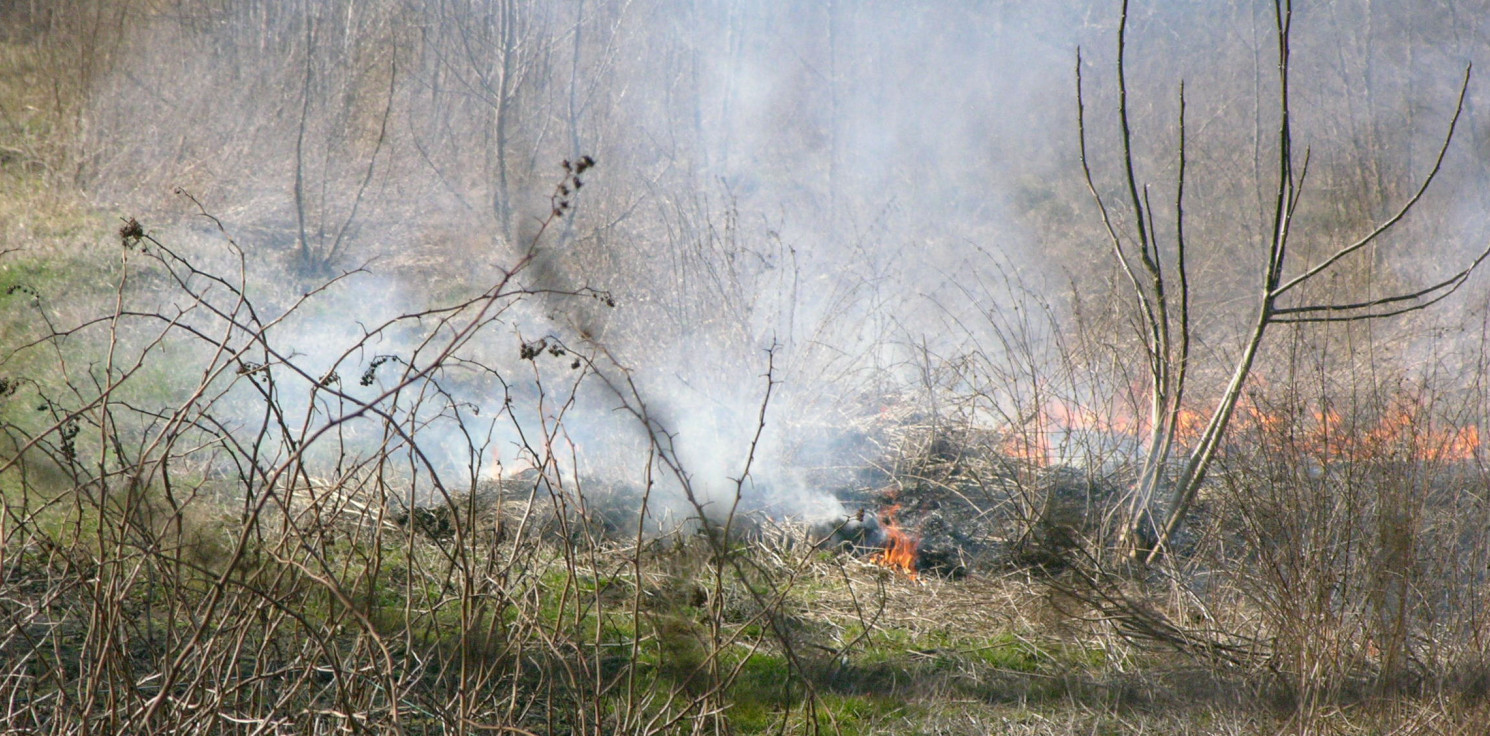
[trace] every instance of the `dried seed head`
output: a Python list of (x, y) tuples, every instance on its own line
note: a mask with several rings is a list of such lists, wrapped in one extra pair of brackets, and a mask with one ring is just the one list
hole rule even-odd
[(119, 231), (122, 246), (128, 249), (135, 248), (146, 235), (140, 223), (135, 218), (131, 217), (125, 220)]

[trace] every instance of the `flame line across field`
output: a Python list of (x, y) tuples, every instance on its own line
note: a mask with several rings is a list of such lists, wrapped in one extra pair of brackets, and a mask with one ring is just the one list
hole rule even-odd
[[(1232, 433), (1241, 436), (1268, 436), (1285, 442), (1320, 461), (1356, 462), (1396, 456), (1430, 462), (1466, 462), (1481, 456), (1481, 439), (1477, 424), (1458, 423), (1433, 416), (1429, 408), (1405, 398), (1394, 402), (1374, 417), (1349, 419), (1333, 408), (1298, 411), (1281, 411), (1261, 405), (1255, 400), (1240, 407)], [(1119, 410), (1103, 411), (1065, 401), (1050, 400), (1023, 427), (1009, 426), (999, 450), (1006, 455), (1044, 468), (1063, 463), (1063, 459), (1085, 451), (1122, 452), (1106, 445), (1123, 444), (1136, 450), (1148, 427), (1148, 420)], [(1177, 439), (1183, 446), (1194, 440), (1203, 423), (1200, 413), (1187, 409), (1179, 412)], [(1100, 436), (1100, 440), (1089, 439), (1090, 434)]]

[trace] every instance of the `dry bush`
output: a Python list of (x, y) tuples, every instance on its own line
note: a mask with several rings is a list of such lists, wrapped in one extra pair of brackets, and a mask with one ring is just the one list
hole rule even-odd
[[(1161, 566), (1133, 579), (1096, 566), (1077, 596), (1134, 640), (1146, 644), (1192, 641), (1204, 658), (1220, 644), (1233, 654), (1220, 660), (1253, 673), (1252, 686), (1304, 729), (1338, 721), (1338, 708), (1369, 701), (1377, 706), (1444, 698), (1460, 704), (1481, 697), (1484, 679), (1483, 569), (1485, 560), (1482, 456), (1477, 429), (1484, 417), (1472, 378), (1432, 361), (1402, 371), (1379, 359), (1386, 346), (1363, 329), (1329, 335), (1317, 330), (1295, 332), (1293, 342), (1277, 354), (1284, 371), (1264, 372), (1249, 392), (1241, 422), (1229, 441), (1219, 471), (1202, 497), (1190, 540)], [(1369, 372), (1359, 364), (1374, 355)]]
[[(787, 597), (816, 550), (759, 536), (749, 556), (729, 528), (744, 521), (707, 513), (667, 433), (620, 369), (546, 341), (511, 340), (511, 359), (486, 365), (470, 359), (475, 339), (499, 339), (535, 295), (517, 285), (520, 260), (503, 280), (472, 298), (371, 325), (345, 345), (313, 345), (325, 335), (291, 331), (297, 315), (336, 295), (331, 281), (273, 316), (257, 305), (246, 282), (199, 268), (132, 220), (119, 232), (125, 259), (114, 312), (78, 322), (56, 323), (44, 298), (27, 304), (47, 326), (39, 339), (0, 356), (6, 378), (5, 459), (0, 468), (0, 642), (6, 727), (37, 732), (469, 732), (681, 733), (726, 731), (733, 684), (764, 661), (781, 662), (774, 701), (782, 719), (815, 702)], [(642, 427), (644, 458), (634, 488), (607, 489), (578, 472), (569, 421), (586, 383), (597, 384)], [(693, 534), (659, 536), (646, 499), (672, 483), (692, 505)], [(131, 290), (143, 274), (170, 287), (168, 307)], [(750, 446), (735, 501), (750, 473)]]

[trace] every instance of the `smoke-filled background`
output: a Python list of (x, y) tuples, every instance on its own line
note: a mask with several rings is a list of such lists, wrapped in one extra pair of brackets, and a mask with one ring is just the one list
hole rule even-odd
[[(1093, 176), (1104, 197), (1122, 195), (1115, 94), (1117, 2), (750, 2), (746, 0), (167, 0), (140, 2), (78, 1), (0, 5), (7, 37), (51, 50), (33, 69), (36, 109), (5, 112), (12, 127), (43, 118), (67, 134), (45, 160), (103, 210), (141, 218), (157, 236), (220, 266), (224, 235), (173, 191), (189, 191), (246, 252), (251, 293), (278, 310), (333, 276), (353, 271), (273, 330), (275, 339), (313, 371), (326, 370), (373, 325), (479, 293), (532, 253), (517, 280), (539, 293), (504, 312), (503, 331), (472, 347), (473, 376), (448, 386), (454, 404), (478, 410), (431, 417), (426, 433), (448, 432), (453, 450), (432, 462), (457, 485), (518, 457), (522, 434), (558, 411), (539, 396), (576, 396), (564, 416), (577, 474), (636, 476), (647, 463), (648, 429), (622, 407), (643, 404), (709, 502), (727, 503), (746, 467), (764, 403), (767, 418), (745, 491), (754, 507), (785, 515), (834, 515), (840, 507), (809, 470), (862, 465), (875, 451), (863, 421), (907, 404), (926, 414), (1020, 426), (1029, 395), (1059, 382), (1072, 400), (1111, 407), (1141, 389), (1140, 336), (1078, 160), (1075, 75), (1080, 48)], [(1215, 383), (1204, 358), (1231, 356), (1258, 289), (1275, 175), (1278, 78), (1271, 2), (1136, 3), (1129, 19), (1128, 77), (1138, 173), (1152, 188), (1160, 237), (1172, 236), (1179, 85), (1185, 83), (1188, 132), (1187, 230), (1196, 301), (1197, 381)], [(1294, 15), (1292, 95), (1296, 145), (1311, 156), (1295, 246), (1304, 262), (1360, 235), (1399, 209), (1434, 163), (1466, 65), (1490, 52), (1490, 8), (1475, 2), (1422, 5), (1360, 1), (1302, 4)], [(1321, 289), (1361, 299), (1452, 274), (1490, 238), (1485, 85), (1475, 78), (1440, 179), (1404, 224)], [(1373, 358), (1413, 371), (1431, 356), (1449, 377), (1485, 299), (1476, 282), (1433, 314), (1376, 326)], [(392, 330), (339, 366), (349, 379), (384, 354), (408, 360), (422, 334)], [(586, 155), (599, 162), (573, 191), (554, 199), (564, 168)], [(546, 339), (573, 351), (557, 359), (523, 360), (519, 347)], [(611, 379), (570, 387), (574, 354)], [(347, 391), (374, 393), (387, 372)], [(314, 382), (303, 381), (284, 395), (308, 397)], [(561, 199), (573, 212), (549, 218)]]

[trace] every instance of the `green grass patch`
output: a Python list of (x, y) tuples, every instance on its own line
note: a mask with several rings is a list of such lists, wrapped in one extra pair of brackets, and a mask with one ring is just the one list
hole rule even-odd
[(799, 703), (804, 693), (804, 687), (792, 677), (789, 664), (783, 656), (757, 652), (744, 659), (738, 675), (727, 691), (731, 705), (729, 716), (732, 723), (746, 733), (765, 732), (780, 720), (782, 714)]
[(1024, 673), (1037, 673), (1057, 665), (1057, 658), (1051, 652), (1011, 633), (1006, 633), (998, 636), (984, 644), (968, 650), (971, 655), (984, 664), (998, 669)]

